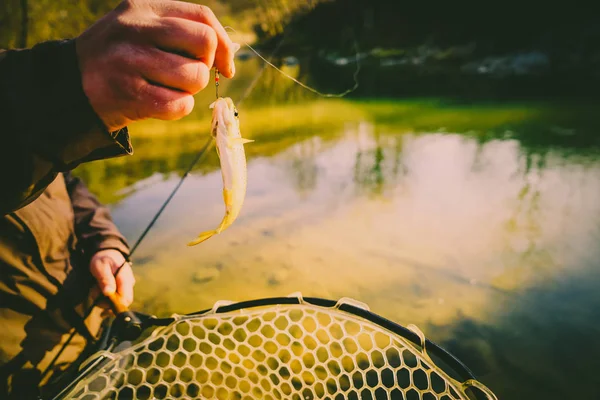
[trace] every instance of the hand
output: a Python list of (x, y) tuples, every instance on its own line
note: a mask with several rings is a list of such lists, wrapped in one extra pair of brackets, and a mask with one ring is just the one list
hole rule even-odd
[[(97, 252), (92, 258), (90, 262), (90, 272), (97, 279), (98, 286), (104, 295), (116, 292), (120, 295), (122, 301), (125, 306), (129, 306), (133, 301), (133, 290), (135, 283), (134, 275), (129, 263), (126, 263), (117, 275), (115, 280), (114, 272), (124, 263), (125, 259), (122, 253), (113, 249), (108, 249)], [(102, 304), (102, 307), (109, 308), (109, 304)]]
[(93, 108), (111, 133), (135, 121), (150, 118), (173, 120), (189, 115), (194, 106), (193, 95), (206, 87), (210, 79), (210, 70), (214, 65), (225, 78), (234, 77), (234, 54), (239, 48), (239, 44), (233, 43), (216, 17), (208, 7), (181, 1), (165, 0), (124, 0), (119, 6), (98, 21), (76, 38), (76, 47), (82, 78), (83, 89)]

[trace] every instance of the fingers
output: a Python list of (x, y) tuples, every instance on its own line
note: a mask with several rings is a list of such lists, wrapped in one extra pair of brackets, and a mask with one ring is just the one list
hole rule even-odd
[[(116, 294), (123, 305), (127, 307), (133, 302), (134, 292), (135, 278), (130, 264), (126, 262), (124, 256), (116, 250), (110, 249), (98, 251), (92, 259), (90, 263), (90, 272), (97, 279), (99, 289), (93, 289), (91, 293), (92, 297), (96, 298), (100, 290), (106, 297), (110, 298)], [(106, 306), (102, 305), (103, 309)]]
[(106, 295), (115, 292), (117, 287), (115, 279), (113, 275), (112, 264), (108, 259), (104, 258), (94, 262), (90, 269), (91, 273), (97, 281), (100, 289), (104, 295)]
[(201, 61), (197, 61), (175, 54), (165, 52), (155, 48), (144, 52), (140, 52), (131, 56), (130, 62), (138, 66), (141, 74), (147, 81), (169, 88), (177, 89), (190, 94), (195, 94), (206, 87), (210, 79), (210, 71), (208, 65)]
[(150, 29), (149, 35), (154, 44), (161, 49), (168, 51), (171, 50), (186, 54), (205, 63), (209, 70), (213, 66), (218, 45), (218, 39), (215, 30), (208, 25), (201, 23), (179, 18), (167, 18), (160, 19), (160, 24)]
[(215, 31), (217, 39), (217, 47), (214, 64), (225, 77), (232, 78), (235, 73), (234, 58), (235, 49), (231, 40), (225, 30), (212, 11), (208, 7), (196, 4), (179, 1), (170, 1), (166, 2), (161, 2), (156, 4), (155, 12), (162, 17), (168, 17), (185, 19), (195, 21), (210, 26)]
[(138, 113), (147, 117), (165, 120), (176, 120), (182, 118), (187, 115), (193, 110), (194, 104), (194, 97), (188, 93), (167, 88), (153, 84), (145, 81), (144, 86), (141, 90), (143, 92), (142, 101), (139, 105)]
[(121, 298), (123, 304), (128, 307), (133, 302), (134, 294), (134, 290), (135, 280), (133, 272), (129, 264), (126, 264), (120, 271), (117, 275), (116, 278), (117, 291)]
[(233, 55), (240, 45), (233, 44), (227, 33), (212, 11), (207, 7), (185, 1), (163, 0), (123, 0), (119, 6), (76, 38), (76, 50), (81, 72), (83, 89), (93, 109), (111, 132), (124, 127), (133, 122), (150, 118), (169, 120), (179, 119), (190, 113), (194, 105), (193, 95), (208, 86), (211, 68), (216, 67), (224, 78), (232, 78), (235, 72)]

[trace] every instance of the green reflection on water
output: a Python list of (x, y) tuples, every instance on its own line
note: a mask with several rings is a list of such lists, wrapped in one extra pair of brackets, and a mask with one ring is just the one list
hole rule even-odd
[[(376, 129), (388, 135), (429, 132), (455, 132), (474, 137), (480, 141), (516, 138), (533, 152), (542, 152), (556, 146), (567, 152), (587, 151), (589, 146), (599, 146), (600, 140), (596, 132), (596, 104), (574, 104), (568, 105), (535, 103), (465, 104), (455, 100), (435, 99), (395, 100), (384, 99), (352, 100), (324, 99), (300, 87), (271, 68), (262, 70), (258, 59), (242, 61), (234, 80), (222, 79), (221, 93), (236, 100), (244, 98), (240, 107), (243, 135), (257, 140), (253, 145), (247, 147), (247, 158), (270, 156), (310, 137), (318, 137), (324, 140), (334, 140), (346, 125), (366, 121), (375, 125)], [(210, 111), (208, 105), (214, 100), (214, 93), (210, 87), (196, 96), (196, 107), (191, 115), (178, 121), (164, 121), (150, 120), (133, 124), (130, 128), (135, 156), (110, 160), (83, 165), (77, 171), (104, 202), (113, 203), (123, 198), (122, 190), (155, 173), (183, 172), (209, 137)], [(195, 172), (204, 173), (218, 169), (218, 160), (213, 150), (204, 162), (196, 166)], [(381, 172), (368, 173), (358, 171), (357, 181), (363, 181), (369, 186), (385, 179)], [(285, 72), (296, 78), (302, 78), (301, 62), (295, 66), (279, 65)], [(357, 155), (357, 169), (362, 162), (361, 155)], [(380, 148), (378, 157), (384, 156)], [(259, 73), (259, 81), (253, 83)]]
[[(377, 130), (388, 136), (406, 133), (456, 132), (473, 137), (482, 142), (494, 139), (519, 139), (523, 144), (531, 146), (528, 150), (532, 152), (543, 152), (556, 146), (566, 153), (579, 153), (594, 150), (586, 145), (597, 146), (598, 138), (584, 131), (573, 133), (571, 129), (564, 129), (552, 121), (556, 114), (556, 106), (540, 105), (518, 106), (491, 106), (487, 105), (459, 106), (432, 101), (358, 101), (320, 100), (288, 105), (245, 107), (240, 110), (243, 135), (256, 141), (245, 149), (248, 159), (274, 155), (310, 137), (317, 137), (326, 141), (337, 138), (346, 125), (366, 121), (375, 125)], [(155, 173), (183, 172), (208, 139), (210, 122), (209, 116), (193, 117), (170, 124), (160, 121), (142, 122), (131, 129), (135, 154), (131, 157), (121, 158), (83, 165), (77, 171), (102, 201), (111, 203), (122, 198), (119, 191)], [(381, 184), (384, 179), (380, 165), (385, 154), (382, 147), (375, 149), (373, 171), (363, 171), (361, 166), (368, 154), (357, 154), (357, 182), (362, 181), (366, 185)], [(195, 167), (196, 172), (204, 173), (218, 169), (218, 158), (213, 150), (203, 162)], [(591, 111), (585, 108), (573, 117), (581, 117), (584, 122), (590, 118)], [(402, 149), (396, 149), (396, 158)], [(571, 144), (565, 136), (571, 139)]]

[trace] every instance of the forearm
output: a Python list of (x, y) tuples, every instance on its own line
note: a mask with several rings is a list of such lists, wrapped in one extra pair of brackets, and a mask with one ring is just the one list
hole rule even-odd
[(5, 51), (0, 54), (0, 179), (2, 183), (2, 194), (0, 198), (0, 212), (4, 215), (27, 204), (38, 196), (59, 172), (70, 170), (83, 162), (133, 153), (126, 128), (109, 134), (83, 92), (74, 41), (53, 41), (40, 44), (30, 49)]
[(90, 257), (97, 252), (101, 250), (114, 249), (119, 251), (128, 259), (130, 250), (126, 239), (113, 221), (108, 207), (100, 203), (79, 178), (75, 177), (69, 172), (65, 174), (65, 181), (73, 208), (75, 220), (75, 231), (78, 241), (80, 247), (86, 255)]

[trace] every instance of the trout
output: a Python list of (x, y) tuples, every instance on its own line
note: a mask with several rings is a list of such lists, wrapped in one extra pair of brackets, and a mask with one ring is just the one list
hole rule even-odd
[(241, 137), (238, 112), (231, 98), (219, 98), (209, 106), (213, 111), (211, 125), (211, 134), (216, 142), (216, 150), (219, 158), (223, 183), (223, 196), (225, 207), (225, 214), (220, 224), (216, 229), (200, 233), (196, 239), (188, 243), (188, 247), (196, 245), (223, 231), (233, 223), (239, 214), (246, 196), (247, 176), (246, 159), (244, 149), (244, 144), (254, 141)]

